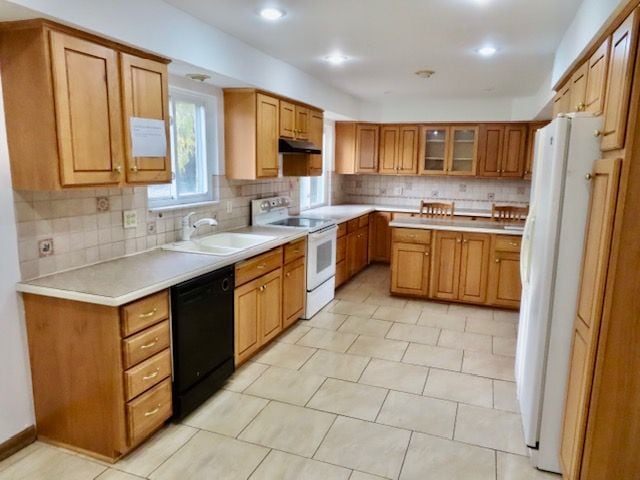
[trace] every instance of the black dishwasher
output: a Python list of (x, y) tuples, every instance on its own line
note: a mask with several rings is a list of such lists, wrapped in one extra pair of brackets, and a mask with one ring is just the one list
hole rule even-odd
[(234, 267), (230, 266), (174, 286), (171, 291), (172, 307), (173, 362), (174, 380), (173, 385), (174, 419), (182, 419), (210, 397), (234, 371)]

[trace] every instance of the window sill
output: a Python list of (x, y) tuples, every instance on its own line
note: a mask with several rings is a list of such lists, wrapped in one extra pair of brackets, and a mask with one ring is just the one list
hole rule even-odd
[(156, 212), (164, 212), (185, 209), (203, 207), (216, 205), (220, 203), (219, 201), (202, 201), (204, 202), (199, 202), (179, 204), (170, 205), (153, 207), (149, 207), (148, 211), (153, 213)]

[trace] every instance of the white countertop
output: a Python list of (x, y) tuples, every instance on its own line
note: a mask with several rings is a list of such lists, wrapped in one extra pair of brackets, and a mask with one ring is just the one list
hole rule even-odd
[(166, 251), (159, 248), (150, 251), (46, 276), (16, 284), (17, 290), (21, 292), (117, 307), (191, 279), (249, 258), (307, 235), (304, 230), (282, 227), (247, 227), (234, 232), (272, 235), (278, 238), (230, 256), (218, 256), (170, 251)]
[(478, 233), (487, 233), (520, 236), (523, 236), (523, 223), (515, 224), (502, 223), (491, 220), (475, 220), (448, 218), (403, 217), (389, 223), (391, 227), (437, 230), (456, 231)]

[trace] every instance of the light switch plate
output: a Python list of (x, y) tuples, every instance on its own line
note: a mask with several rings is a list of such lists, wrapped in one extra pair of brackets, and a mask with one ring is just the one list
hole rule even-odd
[(137, 214), (136, 210), (127, 210), (123, 211), (123, 225), (125, 229), (136, 228), (137, 226)]
[(233, 202), (230, 200), (228, 200), (226, 206), (226, 212), (230, 214), (233, 210)]

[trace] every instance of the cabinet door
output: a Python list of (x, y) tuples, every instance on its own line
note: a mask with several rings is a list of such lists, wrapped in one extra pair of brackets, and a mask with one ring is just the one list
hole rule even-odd
[(565, 475), (570, 479), (579, 479), (593, 376), (596, 351), (600, 330), (600, 325), (603, 308), (605, 285), (610, 253), (619, 180), (621, 159), (608, 159), (595, 161), (591, 189), (591, 197), (585, 242), (581, 281), (573, 339), (560, 457)]
[(370, 223), (370, 260), (373, 261), (389, 263), (391, 254), (391, 230), (388, 223), (391, 221), (391, 214), (388, 212), (375, 212), (371, 214)]
[[(309, 134), (308, 136), (310, 141), (317, 146), (323, 148), (323, 129), (324, 125), (323, 112), (314, 110), (310, 110), (309, 127)], [(321, 176), (323, 172), (323, 158), (322, 154), (309, 155), (309, 176)]]
[(489, 264), (488, 297), (488, 302), (492, 305), (513, 308), (518, 308), (520, 304), (521, 294), (520, 263), (520, 253), (493, 251), (491, 257)]
[(583, 112), (586, 108), (586, 94), (589, 62), (587, 61), (575, 71), (571, 78), (570, 82), (571, 86), (570, 91), (570, 97), (569, 106), (571, 112)]
[(343, 174), (352, 174), (356, 173), (355, 157), (356, 139), (356, 124), (347, 122), (336, 122), (335, 127), (335, 156), (334, 160), (336, 173)]
[(451, 127), (450, 140), (451, 141), (450, 150), (451, 156), (449, 161), (448, 170), (448, 175), (459, 175), (472, 176), (476, 174), (478, 138), (478, 127)]
[(400, 127), (399, 132), (399, 143), (398, 152), (396, 158), (397, 161), (396, 168), (397, 173), (401, 175), (416, 175), (418, 167), (419, 131), (419, 127), (412, 125), (405, 125)]
[(454, 300), (458, 299), (459, 287), (460, 265), (462, 238), (462, 234), (457, 232), (443, 231), (436, 231), (434, 237), (434, 245), (431, 272), (430, 291), (432, 297), (447, 300)]
[(369, 229), (368, 224), (367, 226), (360, 228), (357, 233), (358, 243), (357, 249), (358, 255), (358, 259), (357, 268), (358, 272), (364, 269), (369, 263)]
[[(171, 182), (172, 175), (171, 168), (170, 145), (169, 131), (168, 72), (166, 64), (121, 53), (122, 90), (124, 113), (125, 151), (127, 178), (127, 183), (154, 183)], [(130, 129), (130, 117), (139, 117), (164, 121), (166, 138), (167, 152), (165, 156), (157, 157), (133, 157)]]
[(619, 149), (624, 146), (628, 111), (633, 71), (638, 25), (638, 10), (636, 9), (612, 35), (611, 59), (608, 76), (604, 116), (604, 125), (602, 135), (601, 149), (605, 151)]
[(336, 263), (336, 276), (335, 280), (336, 284), (336, 288), (337, 288), (344, 284), (348, 279), (348, 265), (346, 260), (344, 260)]
[(427, 296), (429, 287), (430, 253), (430, 246), (422, 244), (411, 244), (398, 242), (394, 242), (392, 246), (391, 285), (391, 291), (394, 293), (421, 296)]
[(500, 175), (500, 171), (502, 163), (502, 157), (505, 129), (503, 125), (484, 125), (480, 127), (479, 152), (480, 176), (496, 177)]
[(261, 345), (276, 337), (282, 330), (283, 321), (282, 314), (282, 267), (256, 280), (260, 282), (258, 289), (259, 312), (260, 338)]
[(50, 35), (51, 49), (51, 59), (61, 180), (63, 186), (119, 184), (123, 178), (123, 163), (122, 122), (117, 53), (112, 49), (61, 33), (51, 31)]
[(235, 289), (235, 305), (234, 309), (235, 327), (235, 361), (236, 365), (242, 363), (252, 355), (260, 347), (260, 336), (258, 320), (259, 300), (260, 291), (258, 286), (261, 286), (260, 279), (253, 281)]
[(278, 157), (279, 149), (278, 144), (280, 127), (279, 126), (279, 100), (263, 94), (258, 93), (256, 100), (257, 103), (256, 108), (257, 119), (256, 128), (256, 167), (257, 177), (278, 177)]
[(347, 272), (348, 278), (350, 278), (357, 273), (358, 269), (359, 256), (358, 253), (358, 231), (348, 234), (346, 238), (346, 252)]
[(309, 126), (310, 112), (308, 108), (297, 105), (295, 107), (295, 131), (294, 131), (296, 139), (308, 139), (309, 133)]
[(588, 62), (588, 70), (585, 103), (585, 110), (597, 116), (602, 114), (604, 109), (604, 103), (606, 88), (606, 83), (609, 61), (610, 39), (609, 36), (598, 49), (590, 58)]
[(491, 238), (489, 234), (473, 233), (464, 233), (462, 242), (458, 299), (476, 303), (485, 303), (487, 294), (487, 285), (489, 266), (490, 242)]
[(302, 257), (286, 265), (283, 271), (284, 275), (283, 280), (283, 328), (286, 328), (300, 318), (304, 311), (306, 296), (306, 284), (305, 265), (306, 259)]
[(380, 130), (379, 173), (384, 174), (396, 174), (398, 164), (397, 160), (399, 152), (399, 146), (400, 126), (382, 126)]
[(449, 156), (449, 127), (438, 127), (424, 126), (420, 128), (419, 170), (419, 174), (430, 175), (445, 175)]
[(522, 177), (526, 160), (526, 151), (527, 129), (526, 125), (509, 125), (505, 127), (503, 154), (501, 167), (499, 173), (501, 177)]
[(356, 128), (355, 162), (356, 173), (376, 173), (378, 168), (378, 142), (379, 128), (377, 125), (359, 124)]
[(280, 118), (279, 122), (280, 126), (280, 137), (291, 138), (295, 137), (294, 129), (295, 131), (295, 122), (296, 118), (295, 113), (295, 105), (289, 102), (283, 101), (285, 100), (280, 100)]

